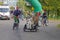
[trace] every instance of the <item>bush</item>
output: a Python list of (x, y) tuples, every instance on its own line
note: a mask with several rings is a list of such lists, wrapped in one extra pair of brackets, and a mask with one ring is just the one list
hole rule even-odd
[(57, 27), (60, 28), (60, 24), (58, 24)]
[(0, 2), (0, 5), (3, 5), (3, 2)]

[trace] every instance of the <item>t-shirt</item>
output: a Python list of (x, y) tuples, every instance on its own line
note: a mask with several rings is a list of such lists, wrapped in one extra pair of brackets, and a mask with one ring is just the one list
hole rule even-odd
[(13, 15), (17, 16), (21, 14), (21, 11), (19, 10), (14, 10), (14, 11)]
[(42, 17), (43, 18), (47, 18), (47, 16), (45, 12)]
[(36, 14), (39, 16), (42, 14), (38, 13)]

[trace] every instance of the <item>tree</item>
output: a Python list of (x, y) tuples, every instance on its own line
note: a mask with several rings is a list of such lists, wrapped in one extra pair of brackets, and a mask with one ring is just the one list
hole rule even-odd
[(53, 0), (55, 1), (51, 0), (39, 0), (41, 3), (43, 7), (44, 10), (45, 8), (48, 12), (50, 14), (54, 15), (55, 13), (56, 16), (60, 16), (60, 0)]
[(0, 5), (3, 5), (3, 2), (0, 2)]
[[(39, 0), (43, 7), (43, 9), (48, 10), (46, 11), (50, 14), (48, 15), (52, 14), (53, 16), (54, 14), (58, 16), (60, 16), (60, 0), (53, 0), (55, 1), (51, 0)], [(25, 10), (31, 10), (31, 7), (28, 7), (25, 5), (25, 1), (23, 0), (19, 0), (18, 5), (18, 6), (23, 8), (23, 6)]]
[(12, 6), (11, 5), (10, 10), (13, 10), (16, 9)]

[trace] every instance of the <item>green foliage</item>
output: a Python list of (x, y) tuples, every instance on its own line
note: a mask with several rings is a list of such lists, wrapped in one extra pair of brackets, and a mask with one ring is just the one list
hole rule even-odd
[(23, 9), (26, 10), (27, 10), (31, 11), (31, 7), (27, 6), (25, 2), (25, 0), (18, 0), (17, 5), (18, 6)]
[(47, 10), (47, 12), (50, 13), (48, 14), (53, 16), (54, 14), (56, 18), (59, 18), (60, 14), (60, 0), (53, 0), (55, 1), (51, 0), (39, 0), (41, 3), (43, 7), (43, 9)]
[[(43, 9), (47, 10), (49, 18), (50, 16), (52, 19), (55, 14), (55, 18), (60, 18), (60, 0), (39, 0), (43, 7)], [(16, 4), (20, 7), (23, 8), (23, 6), (25, 10), (31, 10), (31, 7), (27, 7), (25, 4), (25, 1), (23, 0), (18, 0), (20, 1)], [(37, 5), (38, 5), (38, 4), (37, 3)]]
[(60, 24), (58, 24), (57, 27), (60, 28)]
[(11, 5), (10, 10), (13, 10), (16, 9), (12, 6)]
[(0, 5), (3, 5), (3, 2), (0, 2)]

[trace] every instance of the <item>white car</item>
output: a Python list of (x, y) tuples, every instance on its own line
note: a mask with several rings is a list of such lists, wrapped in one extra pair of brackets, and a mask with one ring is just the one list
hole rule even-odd
[(0, 6), (0, 19), (8, 19), (9, 21), (10, 17), (10, 10), (9, 6)]

